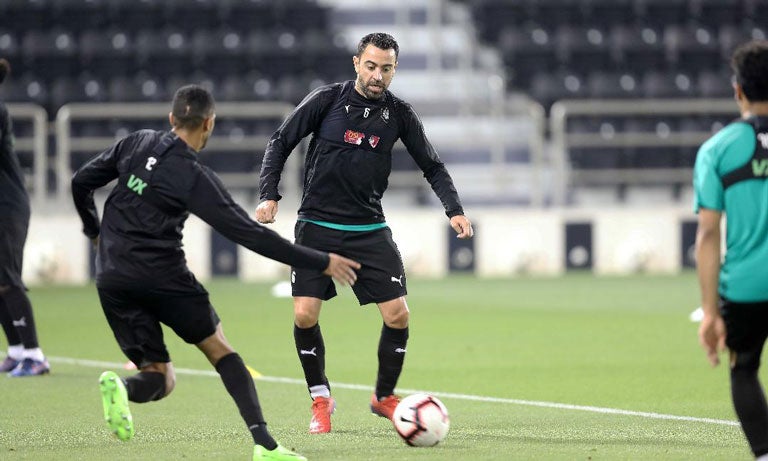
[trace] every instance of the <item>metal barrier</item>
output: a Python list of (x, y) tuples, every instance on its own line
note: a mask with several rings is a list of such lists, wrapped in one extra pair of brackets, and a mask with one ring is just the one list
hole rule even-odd
[(610, 178), (617, 183), (629, 183), (643, 181), (652, 178), (671, 183), (690, 180), (692, 173), (691, 168), (674, 168), (652, 169), (633, 168), (619, 169), (569, 169), (568, 158), (568, 149), (576, 147), (669, 147), (698, 146), (713, 134), (709, 131), (687, 132), (673, 132), (663, 138), (655, 133), (618, 131), (609, 140), (597, 133), (568, 133), (566, 129), (568, 117), (583, 115), (625, 115), (629, 116), (646, 115), (674, 115), (678, 116), (728, 114), (738, 115), (738, 108), (732, 99), (670, 99), (664, 100), (644, 99), (646, 100), (628, 99), (625, 100), (565, 100), (557, 102), (551, 107), (550, 126), (554, 153), (552, 166), (555, 178), (553, 185), (553, 204), (561, 206), (565, 204), (568, 187), (595, 178)]
[(39, 205), (46, 198), (46, 183), (48, 138), (47, 127), (47, 113), (42, 107), (34, 104), (20, 103), (8, 103), (6, 106), (12, 120), (27, 119), (33, 122), (33, 137), (15, 137), (15, 150), (20, 151), (29, 151), (33, 152), (32, 185), (30, 196), (33, 205)]
[[(117, 140), (113, 137), (72, 137), (71, 124), (76, 120), (96, 120), (120, 118), (139, 120), (150, 120), (166, 123), (170, 107), (168, 103), (112, 103), (98, 104), (73, 103), (61, 106), (56, 117), (56, 155), (57, 197), (62, 203), (70, 202), (69, 193), (69, 179), (72, 175), (71, 164), (71, 151), (92, 151), (96, 153), (108, 148)], [(247, 103), (216, 103), (217, 118), (220, 123), (225, 118), (253, 120), (264, 119), (283, 119), (295, 108), (291, 104), (274, 102), (251, 102)], [(212, 151), (221, 152), (251, 149), (255, 152), (262, 151), (266, 146), (270, 136), (245, 136), (236, 142), (224, 136), (217, 136), (215, 129), (206, 148)], [(219, 176), (227, 187), (258, 187), (259, 179), (259, 171), (239, 173), (218, 173)], [(288, 191), (298, 190), (298, 180), (299, 156), (292, 155), (286, 163), (286, 173), (282, 175), (281, 185)]]

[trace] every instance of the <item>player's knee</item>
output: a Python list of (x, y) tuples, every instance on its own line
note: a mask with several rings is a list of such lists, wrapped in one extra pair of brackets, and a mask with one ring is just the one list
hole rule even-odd
[(385, 324), (391, 328), (402, 329), (406, 328), (408, 326), (409, 318), (409, 312), (407, 309), (403, 309), (390, 313), (384, 320)]
[(317, 324), (319, 319), (317, 315), (314, 310), (310, 309), (303, 308), (300, 306), (296, 306), (294, 310), (294, 320), (296, 325), (300, 328), (310, 328)]
[(172, 363), (153, 363), (141, 369), (142, 372), (152, 372), (161, 374), (163, 376), (163, 380), (158, 384), (163, 386), (163, 389), (155, 393), (155, 397), (151, 400), (159, 400), (169, 395), (175, 387), (176, 379), (175, 372)]
[(175, 374), (172, 369), (165, 375), (165, 392), (163, 393), (163, 397), (167, 396), (175, 389), (176, 379)]

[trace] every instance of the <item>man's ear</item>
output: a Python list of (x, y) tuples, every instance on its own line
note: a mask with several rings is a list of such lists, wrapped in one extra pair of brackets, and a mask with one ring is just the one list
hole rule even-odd
[(747, 99), (745, 93), (744, 95), (743, 87), (738, 83), (734, 81), (732, 84), (734, 92), (734, 99), (739, 102), (745, 102)]
[(169, 122), (172, 127), (174, 126), (174, 120), (173, 113), (171, 112), (169, 112), (168, 117)]
[(358, 71), (358, 68), (360, 60), (358, 56), (354, 55), (353, 56), (353, 66), (356, 72)]

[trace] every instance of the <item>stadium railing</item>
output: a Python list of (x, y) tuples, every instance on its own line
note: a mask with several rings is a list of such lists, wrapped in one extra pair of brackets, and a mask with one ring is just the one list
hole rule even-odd
[(30, 196), (33, 203), (38, 204), (44, 200), (46, 195), (46, 185), (48, 134), (47, 114), (43, 107), (29, 103), (8, 103), (6, 106), (15, 124), (21, 121), (28, 121), (32, 123), (32, 131), (31, 136), (20, 135), (16, 131), (15, 144), (15, 150), (32, 153), (32, 175)]
[[(98, 136), (78, 135), (72, 132), (72, 122), (84, 120), (97, 120), (125, 119), (147, 121), (159, 126), (168, 126), (167, 116), (170, 107), (165, 103), (73, 103), (62, 106), (56, 115), (56, 155), (57, 197), (60, 202), (69, 202), (69, 179), (72, 174), (72, 155), (73, 151), (98, 153), (113, 144), (117, 139), (113, 136)], [(217, 123), (227, 120), (251, 121), (258, 120), (281, 120), (293, 110), (294, 106), (286, 103), (272, 102), (252, 102), (244, 103), (226, 102), (216, 104)], [(233, 139), (214, 130), (205, 151), (216, 152), (252, 151), (254, 156), (262, 153), (269, 139), (269, 135), (246, 135)], [(228, 188), (257, 188), (259, 181), (259, 168), (252, 171), (240, 172), (217, 172)], [(300, 156), (292, 155), (288, 160), (281, 184), (286, 190), (298, 190)], [(301, 144), (296, 148), (303, 149)]]
[(668, 100), (646, 99), (588, 100), (561, 100), (552, 105), (550, 116), (550, 131), (553, 150), (552, 165), (554, 177), (552, 194), (554, 205), (566, 205), (569, 189), (588, 183), (618, 184), (665, 183), (690, 182), (692, 175), (692, 165), (683, 165), (675, 167), (651, 168), (637, 167), (609, 169), (601, 168), (578, 167), (569, 163), (569, 150), (575, 148), (614, 148), (618, 151), (623, 148), (642, 147), (696, 147), (712, 135), (712, 130), (682, 131), (669, 132), (662, 136), (655, 132), (619, 131), (607, 137), (598, 132), (568, 132), (567, 121), (576, 116), (675, 116), (686, 117), (695, 116), (730, 115), (734, 118), (738, 116), (738, 110), (732, 98), (723, 99), (672, 99)]

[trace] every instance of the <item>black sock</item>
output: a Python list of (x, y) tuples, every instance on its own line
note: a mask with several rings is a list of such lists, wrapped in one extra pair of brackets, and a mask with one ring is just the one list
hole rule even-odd
[(152, 372), (142, 371), (137, 374), (127, 378), (124, 381), (127, 389), (129, 401), (141, 403), (162, 399), (165, 395), (165, 374), (158, 372)]
[(235, 352), (222, 357), (215, 366), (216, 370), (220, 375), (225, 387), (235, 402), (242, 416), (252, 435), (255, 444), (261, 445), (269, 450), (273, 450), (277, 447), (277, 443), (268, 432), (258, 399), (256, 388), (252, 378), (240, 356)]
[(308, 388), (320, 385), (325, 385), (330, 389), (329, 383), (325, 374), (325, 353), (324, 342), (319, 324), (309, 328), (300, 328), (294, 324), (294, 336), (296, 348), (305, 376)]
[(407, 341), (409, 336), (409, 331), (408, 327), (401, 329), (394, 329), (384, 324), (381, 333), (378, 351), (379, 366), (375, 392), (376, 397), (380, 399), (394, 393), (394, 389), (401, 373), (405, 357)]
[(12, 320), (12, 326), (14, 326), (25, 349), (33, 349), (39, 347), (32, 307), (24, 289), (16, 286), (11, 286), (5, 293), (1, 295)]
[(13, 320), (2, 295), (0, 295), (0, 324), (6, 336), (7, 340), (9, 346), (14, 346), (21, 345), (21, 339), (16, 329), (13, 325)]
[(768, 453), (768, 405), (761, 385), (758, 379), (758, 369), (760, 357), (760, 350), (746, 353), (738, 353), (735, 366), (731, 370), (730, 376), (732, 400), (743, 431), (755, 456), (759, 456)]

